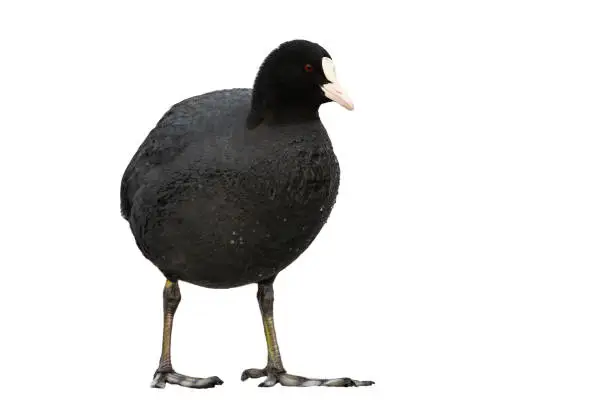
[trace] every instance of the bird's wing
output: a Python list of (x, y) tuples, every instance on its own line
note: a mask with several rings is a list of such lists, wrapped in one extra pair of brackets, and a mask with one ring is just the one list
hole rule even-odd
[(139, 188), (143, 178), (152, 168), (170, 163), (186, 148), (189, 143), (188, 135), (196, 115), (196, 106), (189, 100), (185, 100), (171, 107), (158, 122), (148, 135), (132, 158), (125, 171), (122, 178), (120, 192), (120, 204), (122, 216), (126, 219), (130, 217), (133, 196)]
[(186, 99), (171, 107), (160, 120), (141, 145), (129, 164), (124, 173), (121, 184), (121, 213), (124, 218), (129, 219), (134, 195), (144, 182), (144, 178), (151, 169), (167, 165), (177, 158), (191, 143), (200, 143), (205, 138), (209, 137), (214, 138), (227, 136), (232, 131), (232, 127), (241, 121), (236, 118), (245, 116), (250, 107), (251, 90), (244, 88), (215, 91)]

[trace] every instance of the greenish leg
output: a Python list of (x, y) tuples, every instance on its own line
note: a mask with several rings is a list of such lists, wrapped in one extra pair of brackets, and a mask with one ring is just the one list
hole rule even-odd
[(357, 386), (368, 386), (375, 383), (372, 381), (361, 381), (348, 378), (321, 379), (309, 378), (288, 374), (284, 368), (281, 357), (276, 335), (274, 323), (273, 312), (274, 293), (273, 288), (273, 279), (271, 280), (259, 283), (258, 288), (257, 297), (263, 322), (264, 332), (266, 339), (268, 355), (268, 361), (267, 366), (263, 369), (248, 369), (243, 372), (241, 377), (242, 381), (251, 378), (255, 378), (266, 377), (266, 380), (258, 385), (261, 387), (270, 387), (279, 383), (284, 386), (295, 386), (299, 387), (316, 386), (338, 386), (342, 387)]
[(178, 282), (167, 280), (164, 288), (163, 297), (164, 321), (162, 344), (162, 351), (158, 368), (155, 373), (150, 387), (157, 388), (164, 388), (166, 383), (178, 385), (191, 388), (210, 388), (223, 383), (217, 376), (202, 378), (192, 377), (176, 373), (173, 369), (171, 361), (171, 342), (173, 319), (181, 299), (181, 295)]

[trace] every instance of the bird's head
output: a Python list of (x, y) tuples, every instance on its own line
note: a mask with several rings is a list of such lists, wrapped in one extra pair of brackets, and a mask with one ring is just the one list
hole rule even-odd
[(270, 53), (263, 62), (257, 74), (253, 88), (252, 110), (248, 121), (251, 128), (261, 123), (266, 115), (291, 117), (292, 113), (298, 117), (316, 115), (321, 104), (332, 101), (351, 111), (354, 107), (353, 102), (337, 81), (334, 63), (328, 52), (318, 44), (304, 40), (293, 40), (282, 44)]

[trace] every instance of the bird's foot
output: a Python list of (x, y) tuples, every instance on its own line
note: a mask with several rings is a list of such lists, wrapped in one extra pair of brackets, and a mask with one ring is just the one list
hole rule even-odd
[(346, 387), (369, 386), (375, 383), (372, 381), (360, 381), (345, 377), (344, 378), (324, 379), (308, 378), (289, 374), (282, 370), (269, 368), (263, 369), (247, 369), (242, 373), (241, 380), (244, 381), (250, 378), (257, 378), (266, 377), (266, 380), (259, 384), (260, 387), (271, 387), (279, 383), (284, 386), (301, 387), (317, 386), (340, 387)]
[(211, 388), (217, 385), (223, 384), (223, 381), (219, 377), (215, 376), (204, 378), (191, 377), (177, 373), (173, 370), (168, 372), (162, 372), (158, 370), (154, 375), (151, 385), (152, 388), (165, 388), (166, 383), (178, 385), (191, 388)]

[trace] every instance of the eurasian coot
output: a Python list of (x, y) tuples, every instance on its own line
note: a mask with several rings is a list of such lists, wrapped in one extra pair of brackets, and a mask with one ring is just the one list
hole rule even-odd
[(302, 39), (282, 43), (270, 53), (261, 65), (252, 89), (219, 90), (187, 99), (171, 107), (144, 141), (125, 170), (121, 184), (121, 213), (129, 223), (139, 249), (167, 278), (163, 293), (164, 321), (162, 355), (151, 386), (162, 388), (168, 383), (197, 388), (209, 388), (223, 383), (218, 377), (196, 378), (176, 373), (172, 368), (170, 350), (173, 317), (181, 298), (178, 280), (209, 288), (229, 288), (255, 283), (268, 347), (268, 365), (263, 369), (250, 369), (243, 372), (241, 379), (267, 377), (261, 386), (271, 386), (277, 383), (289, 386), (353, 386), (372, 385), (372, 381), (358, 381), (347, 378), (311, 379), (288, 374), (283, 367), (273, 324), (273, 282), (278, 273), (294, 261), (313, 241), (325, 223), (335, 202), (339, 184), (340, 169), (329, 138), (318, 114), (319, 105), (333, 100), (351, 111), (354, 105), (336, 81), (334, 65), (328, 52), (317, 44)]

